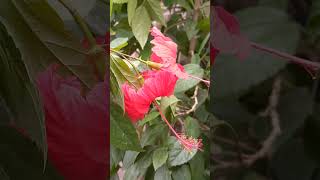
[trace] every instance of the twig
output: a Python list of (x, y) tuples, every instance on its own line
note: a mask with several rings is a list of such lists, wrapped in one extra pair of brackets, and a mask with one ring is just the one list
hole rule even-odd
[(310, 61), (310, 60), (305, 59), (294, 56), (291, 55), (283, 52), (277, 51), (277, 50), (262, 46), (262, 45), (255, 43), (251, 42), (251, 46), (256, 49), (267, 52), (276, 56), (279, 57), (286, 59), (293, 62), (307, 66), (312, 68), (319, 69), (320, 69), (320, 63)]
[[(189, 49), (188, 54), (189, 54), (189, 58), (188, 59), (190, 63), (191, 61), (192, 56), (193, 58), (195, 48), (196, 48), (197, 39), (196, 34), (190, 41)], [(197, 23), (199, 16), (200, 9), (201, 5), (201, 0), (195, 0), (194, 11), (193, 17), (193, 21)]]
[(244, 143), (240, 142), (237, 143), (233, 141), (226, 138), (225, 138), (215, 135), (213, 138), (216, 140), (221, 142), (227, 144), (234, 146), (238, 146), (243, 149), (248, 151), (255, 152), (256, 150), (256, 149)]
[(269, 152), (271, 149), (273, 144), (276, 139), (281, 133), (279, 115), (277, 111), (277, 105), (278, 105), (281, 88), (281, 85), (282, 79), (279, 75), (275, 80), (273, 85), (273, 89), (271, 94), (269, 98), (269, 104), (265, 111), (261, 114), (270, 116), (272, 128), (272, 130), (268, 137), (262, 144), (262, 148), (254, 154), (252, 155), (246, 155), (244, 161), (244, 162), (247, 166), (251, 166), (254, 162), (261, 158), (266, 156)]
[(185, 112), (179, 113), (176, 115), (180, 116), (182, 115), (186, 115), (190, 114), (190, 113), (195, 111), (198, 104), (198, 100), (197, 97), (199, 88), (197, 85), (194, 92), (194, 95), (190, 98), (193, 99), (194, 99), (194, 103), (191, 109), (190, 109)]

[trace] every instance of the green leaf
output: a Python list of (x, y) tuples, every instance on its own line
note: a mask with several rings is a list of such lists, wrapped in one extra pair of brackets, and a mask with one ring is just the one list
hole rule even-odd
[[(80, 81), (89, 88), (92, 88), (96, 82), (93, 71), (93, 67), (87, 62), (88, 56), (85, 51), (81, 46), (80, 40), (73, 37), (67, 32), (63, 33), (54, 29), (33, 16), (33, 12), (28, 7), (30, 6), (24, 2), (26, 1), (6, 0), (0, 1), (0, 20), (5, 26), (10, 34), (14, 35), (13, 39), (16, 45), (19, 49), (21, 53), (22, 59), (26, 65), (29, 75), (34, 79), (38, 73), (44, 71), (49, 64), (56, 63), (63, 65), (62, 68), (65, 68), (69, 73), (74, 75), (79, 78)], [(105, 63), (107, 57), (105, 55), (104, 58), (97, 61), (99, 63)], [(50, 6), (46, 3), (42, 3), (41, 7)], [(41, 19), (53, 19), (49, 17), (44, 17)], [(48, 9), (51, 7), (45, 7)], [(55, 17), (57, 16), (53, 15), (51, 16)], [(38, 0), (42, 2), (43, 0)]]
[(120, 150), (120, 149), (113, 147), (115, 146), (110, 145), (110, 162), (111, 160), (110, 167), (110, 173), (111, 175), (116, 174), (116, 173), (118, 169), (118, 165), (121, 160), (122, 160), (123, 156), (123, 151)]
[(280, 97), (279, 103), (278, 106), (278, 111), (281, 118), (280, 119), (280, 125), (282, 133), (281, 134), (276, 140), (275, 145), (272, 147), (276, 149), (278, 147), (282, 144), (286, 142), (294, 135), (297, 130), (303, 126), (306, 119), (311, 113), (312, 111), (312, 107), (313, 101), (310, 92), (305, 88), (297, 88), (292, 90)]
[(199, 30), (197, 28), (197, 23), (191, 20), (189, 21), (187, 21), (184, 27), (184, 29), (187, 35), (188, 39), (189, 40), (190, 40), (198, 34)]
[[(181, 93), (186, 91), (197, 85), (200, 81), (200, 80), (189, 77), (189, 78), (185, 80), (186, 79), (179, 79), (176, 84), (175, 91), (175, 93)], [(184, 66), (186, 73), (190, 74), (191, 75), (199, 78), (203, 78), (204, 71), (199, 65), (195, 64), (188, 64)]]
[(126, 151), (126, 152), (123, 159), (123, 166), (126, 170), (127, 169), (133, 164), (134, 164), (134, 162), (139, 154), (139, 152), (133, 151)]
[(128, 38), (124, 37), (126, 38), (118, 37), (120, 38), (117, 38), (111, 41), (110, 44), (110, 48), (114, 49), (119, 50), (128, 45)]
[[(124, 3), (128, 3), (129, 0), (113, 0), (114, 3), (123, 4)], [(130, 0), (130, 1), (131, 1), (132, 0)]]
[(315, 169), (317, 169), (318, 165), (314, 160), (308, 156), (302, 141), (298, 139), (291, 139), (281, 146), (279, 150), (274, 153), (270, 162), (270, 164), (273, 168), (274, 176), (277, 179), (291, 179), (308, 180), (313, 179), (314, 175)]
[(110, 111), (110, 128), (111, 126), (110, 130), (110, 143), (116, 147), (120, 149), (127, 150), (140, 151), (142, 150), (139, 141), (136, 131), (131, 122), (126, 115), (124, 115), (122, 110), (121, 107), (116, 104), (112, 102), (111, 103), (112, 111)]
[(158, 140), (162, 138), (160, 137), (167, 135), (167, 133), (168, 129), (164, 125), (163, 123), (159, 123), (148, 127), (146, 131), (142, 134), (141, 141), (141, 146), (144, 147), (148, 145), (152, 145)]
[(172, 173), (173, 180), (191, 180), (191, 174), (189, 166), (186, 164), (185, 164), (180, 167), (177, 168), (179, 169), (174, 170)]
[(278, 1), (272, 0), (259, 0), (259, 4), (260, 6), (264, 6), (268, 7), (277, 8), (281, 10), (285, 10), (283, 11), (287, 10), (288, 6), (288, 4), (289, 0), (276, 0)]
[(145, 6), (141, 5), (136, 10), (134, 16), (132, 20), (132, 31), (135, 37), (139, 43), (142, 49), (143, 49), (146, 43), (148, 38), (149, 32), (151, 25), (151, 20), (148, 13), (147, 8), (146, 10)]
[(143, 120), (138, 122), (139, 126), (142, 126), (147, 123), (151, 121), (156, 119), (160, 114), (158, 111), (153, 111), (149, 113), (144, 117), (144, 118)]
[(125, 61), (121, 59), (113, 53), (111, 53), (110, 56), (111, 60), (110, 64), (111, 74), (110, 72), (111, 84), (111, 93), (114, 98), (115, 98), (117, 103), (124, 109), (124, 99), (123, 94), (121, 88), (120, 88), (122, 84), (127, 82), (128, 83), (133, 86), (137, 87), (141, 86), (137, 80), (136, 75), (130, 68), (126, 63)]
[(0, 22), (0, 97), (5, 103), (8, 108), (9, 108), (12, 119), (17, 126), (24, 129), (27, 133), (36, 143), (42, 150), (44, 154), (45, 162), (47, 155), (47, 148), (44, 111), (43, 113), (42, 104), (39, 95), (34, 82), (30, 77), (28, 73), (24, 63), (21, 59), (21, 56), (12, 39), (8, 34), (4, 26)]
[(160, 104), (160, 108), (163, 114), (166, 114), (168, 108), (172, 107), (176, 107), (175, 106), (180, 100), (176, 97), (173, 95), (169, 97), (162, 97), (161, 100)]
[(128, 2), (127, 8), (128, 16), (128, 22), (131, 27), (132, 24), (131, 23), (135, 13), (137, 5), (137, 0), (131, 0), (129, 1)]
[(156, 170), (163, 165), (164, 165), (168, 157), (168, 149), (165, 147), (164, 147), (156, 149), (153, 153), (153, 157), (152, 155), (154, 169)]
[(198, 138), (199, 137), (201, 132), (200, 130), (200, 126), (197, 120), (189, 116), (185, 119), (184, 123), (186, 132), (186, 133), (189, 137), (190, 136), (194, 138)]
[(125, 171), (124, 180), (139, 180), (139, 178), (143, 177), (145, 174), (147, 170), (152, 163), (152, 149), (149, 149), (147, 152), (141, 153), (138, 160)]
[(0, 166), (0, 179), (3, 180), (10, 180), (9, 176), (7, 174), (4, 169)]
[[(40, 180), (61, 180), (63, 179), (53, 167), (50, 161), (46, 161), (46, 168), (44, 172), (43, 165), (44, 161), (43, 154), (31, 140), (23, 135), (15, 129), (9, 126), (0, 126), (0, 170), (2, 166), (4, 171), (11, 180), (29, 179)], [(0, 179), (3, 180), (2, 176), (0, 171)]]
[(169, 142), (169, 153), (168, 162), (169, 166), (176, 166), (181, 165), (187, 162), (193, 158), (193, 157), (197, 152), (197, 150), (195, 149), (191, 150), (190, 152), (184, 149), (182, 145), (180, 143), (175, 137), (171, 136)]
[(189, 162), (191, 173), (192, 180), (197, 180), (204, 179), (205, 163), (205, 159), (204, 159), (202, 154), (198, 153), (189, 161)]
[(154, 180), (171, 180), (171, 173), (167, 166), (165, 165), (163, 165), (163, 166), (157, 169), (155, 173)]
[[(30, 6), (36, 6), (31, 8), (35, 9), (34, 10), (35, 14), (40, 17), (43, 13), (45, 17), (47, 13), (51, 13), (52, 10), (48, 9), (46, 9), (48, 8), (40, 5), (48, 2), (54, 9), (64, 21), (74, 21), (74, 19), (70, 13), (59, 1), (55, 0), (49, 0), (45, 1), (41, 0), (24, 0), (30, 4)], [(72, 6), (78, 12), (81, 17), (87, 17), (89, 13), (100, 0), (89, 0), (91, 1), (85, 0), (75, 0), (77, 1), (72, 0), (68, 0), (68, 1)], [(52, 23), (50, 22), (52, 21), (45, 22), (49, 24)], [(48, 10), (48, 12), (44, 11)]]
[(146, 0), (146, 7), (149, 13), (150, 17), (155, 20), (162, 24), (162, 25), (166, 26), (166, 23), (163, 15), (164, 13), (163, 8), (162, 10), (161, 4), (159, 0)]
[[(220, 98), (228, 96), (237, 96), (247, 90), (251, 87), (265, 80), (276, 73), (284, 67), (288, 63), (284, 60), (273, 56), (267, 53), (254, 50), (248, 58), (242, 61), (228, 55), (219, 55), (216, 60), (213, 79), (212, 79), (215, 84), (212, 90), (214, 98)], [(293, 54), (297, 47), (299, 39), (299, 30), (298, 25), (289, 19), (288, 15), (281, 11), (272, 8), (258, 7), (249, 8), (239, 11), (237, 14), (242, 30), (248, 37), (252, 41), (274, 49)], [(268, 17), (263, 15), (268, 14)]]

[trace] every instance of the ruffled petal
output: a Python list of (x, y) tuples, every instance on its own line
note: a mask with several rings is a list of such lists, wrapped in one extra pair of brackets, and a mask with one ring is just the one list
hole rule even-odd
[(75, 78), (61, 78), (56, 72), (58, 66), (54, 65), (48, 68), (45, 72), (38, 74), (37, 83), (42, 101), (44, 105), (46, 122), (46, 128), (48, 147), (48, 155), (49, 159), (66, 180), (81, 180), (92, 179), (103, 180), (106, 178), (108, 170), (108, 139), (108, 110), (106, 102), (110, 100), (106, 96), (106, 90), (105, 83), (98, 84), (88, 95), (87, 98), (82, 97), (80, 91), (80, 82)]

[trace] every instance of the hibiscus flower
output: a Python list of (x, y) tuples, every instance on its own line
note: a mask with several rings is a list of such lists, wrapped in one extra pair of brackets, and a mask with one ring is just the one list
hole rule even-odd
[(73, 77), (65, 78), (58, 75), (57, 71), (59, 66), (51, 64), (45, 72), (40, 73), (37, 79), (37, 83), (44, 106), (45, 114), (48, 149), (48, 157), (57, 170), (61, 173), (66, 180), (86, 180), (90, 179), (101, 180), (105, 180), (109, 169), (108, 149), (108, 142), (109, 138), (108, 131), (108, 107), (109, 101), (107, 97), (107, 91), (106, 82), (98, 83), (84, 98), (81, 94), (81, 85), (78, 79)]
[(122, 85), (122, 90), (124, 94), (125, 110), (132, 122), (136, 123), (135, 122), (143, 118), (148, 111), (151, 104), (156, 98), (160, 97), (169, 96), (173, 94), (176, 82), (178, 78), (173, 74), (169, 72), (165, 71), (154, 71), (150, 70), (142, 73), (142, 77), (144, 78), (144, 83), (140, 89), (136, 89), (127, 83)]
[(159, 63), (161, 64), (160, 69), (168, 71), (174, 74), (179, 78), (186, 79), (188, 78), (188, 74), (184, 72), (184, 70), (181, 65), (176, 63), (177, 55), (177, 44), (173, 42), (170, 38), (165, 36), (155, 27), (154, 26), (151, 30), (151, 34), (154, 38), (151, 42), (151, 44), (153, 44), (151, 57), (150, 57), (153, 62)]

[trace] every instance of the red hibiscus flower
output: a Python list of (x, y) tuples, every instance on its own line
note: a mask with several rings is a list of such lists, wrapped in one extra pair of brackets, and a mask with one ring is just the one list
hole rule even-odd
[(177, 55), (177, 45), (170, 38), (165, 36), (155, 27), (154, 26), (151, 30), (151, 35), (155, 38), (150, 43), (154, 45), (152, 49), (151, 59), (153, 62), (160, 63), (161, 65), (161, 69), (168, 71), (176, 75), (177, 77), (185, 79), (188, 78), (188, 74), (184, 72), (185, 71), (178, 66), (180, 65), (176, 63)]
[(215, 61), (215, 59), (219, 52), (220, 51), (215, 48), (211, 46), (210, 51), (210, 59), (211, 65), (213, 65)]
[(48, 155), (49, 159), (66, 180), (86, 180), (90, 179), (101, 180), (105, 180), (109, 169), (108, 150), (108, 118), (108, 100), (106, 94), (107, 88), (104, 82), (98, 84), (88, 93), (86, 97), (82, 97), (80, 90), (80, 82), (75, 78), (63, 78), (56, 73), (58, 66), (52, 65), (44, 72), (38, 75), (37, 83), (44, 106), (45, 113), (48, 148)]
[(161, 71), (146, 71), (142, 73), (144, 79), (144, 83), (140, 89), (136, 89), (127, 83), (122, 85), (122, 90), (124, 94), (125, 110), (132, 122), (136, 123), (135, 122), (143, 118), (148, 111), (151, 104), (157, 97), (169, 96), (173, 94), (176, 82), (178, 78), (173, 74), (169, 72), (159, 70)]
[(223, 53), (227, 53), (236, 55), (239, 59), (245, 59), (250, 53), (251, 45), (250, 47), (250, 42), (245, 35), (240, 32), (240, 26), (238, 21), (236, 17), (229, 13), (221, 7), (217, 6), (211, 6), (211, 11), (212, 15), (211, 22), (211, 32), (212, 36), (211, 41), (211, 45)]

